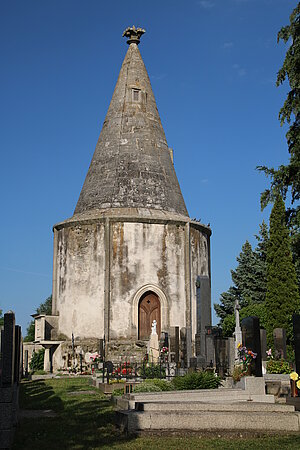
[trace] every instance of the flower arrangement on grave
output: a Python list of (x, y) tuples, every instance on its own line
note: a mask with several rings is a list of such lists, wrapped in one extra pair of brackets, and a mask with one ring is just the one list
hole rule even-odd
[(257, 354), (248, 349), (244, 346), (241, 345), (243, 344), (239, 344), (238, 347), (238, 357), (241, 362), (247, 372), (253, 360), (256, 359), (257, 355)]
[(161, 362), (166, 363), (168, 362), (168, 351), (169, 351), (168, 347), (163, 346), (160, 350), (160, 358)]
[(239, 362), (235, 367), (233, 373), (233, 377), (234, 381), (238, 381), (243, 377), (250, 374), (251, 363), (252, 363), (255, 358), (256, 360), (257, 354), (247, 348), (241, 344), (238, 344), (237, 351), (238, 349), (238, 358)]
[(300, 384), (299, 375), (295, 371), (291, 373), (290, 373), (291, 391), (291, 395), (292, 397), (296, 397), (298, 396), (298, 392), (297, 389), (299, 389), (300, 391)]
[(128, 361), (119, 364), (112, 373), (113, 376), (116, 376), (120, 378), (123, 376), (129, 376), (133, 374), (133, 368), (130, 362)]

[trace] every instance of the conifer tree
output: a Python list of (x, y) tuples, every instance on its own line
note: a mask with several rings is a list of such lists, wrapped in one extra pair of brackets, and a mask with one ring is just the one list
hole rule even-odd
[[(220, 303), (214, 305), (216, 313), (221, 320), (220, 323), (222, 325), (225, 319), (232, 314), (233, 318), (235, 300), (238, 300), (241, 308), (244, 308), (248, 306), (262, 303), (265, 299), (266, 289), (266, 260), (268, 236), (268, 228), (264, 221), (260, 228), (259, 235), (255, 237), (258, 241), (257, 248), (253, 251), (250, 243), (246, 241), (239, 256), (237, 258), (238, 265), (236, 269), (231, 271), (234, 286), (230, 287), (227, 292), (222, 293), (220, 297)], [(233, 323), (230, 318), (229, 323)]]
[(267, 252), (267, 289), (265, 306), (267, 314), (267, 334), (269, 345), (272, 345), (272, 332), (275, 327), (285, 328), (289, 339), (292, 339), (292, 314), (300, 312), (300, 299), (297, 280), (295, 267), (292, 260), (292, 256), (290, 248), (290, 240), (289, 231), (286, 225), (286, 216), (284, 203), (282, 197), (278, 195), (275, 201), (270, 217), (270, 235)]

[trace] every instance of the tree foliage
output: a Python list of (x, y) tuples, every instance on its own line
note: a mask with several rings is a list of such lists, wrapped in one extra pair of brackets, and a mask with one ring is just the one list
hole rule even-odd
[[(257, 316), (260, 320), (260, 324), (263, 328), (267, 328), (267, 313), (264, 302), (259, 304), (251, 304), (245, 307), (240, 309), (240, 320), (250, 316)], [(225, 317), (222, 324), (222, 333), (224, 337), (231, 337), (235, 329), (235, 314), (230, 314)]]
[[(45, 302), (40, 304), (36, 311), (37, 314), (42, 314), (51, 315), (52, 313), (52, 295), (45, 300)], [(31, 342), (35, 340), (35, 323), (33, 319), (29, 324), (26, 331), (26, 335), (24, 339), (25, 342)]]
[(36, 308), (36, 313), (38, 314), (42, 314), (51, 315), (52, 313), (52, 295), (46, 299), (44, 303), (41, 303), (37, 309)]
[(4, 321), (3, 312), (0, 308), (0, 326), (4, 324)]
[(34, 371), (43, 370), (44, 366), (44, 360), (45, 348), (41, 349), (37, 352), (34, 352), (31, 360), (29, 364), (30, 369), (34, 372)]
[(295, 267), (292, 260), (292, 256), (290, 248), (290, 241), (289, 230), (286, 225), (285, 207), (282, 197), (278, 195), (273, 206), (270, 217), (270, 235), (267, 256), (267, 289), (265, 306), (267, 313), (267, 325), (268, 341), (270, 345), (272, 341), (272, 330), (277, 327), (285, 328), (288, 336), (291, 340), (292, 334), (292, 314), (300, 312), (300, 299), (297, 280)]
[[(277, 75), (277, 86), (281, 85), (286, 80), (288, 80), (290, 88), (283, 106), (279, 112), (279, 119), (282, 126), (285, 123), (290, 124), (289, 129), (286, 135), (290, 157), (289, 164), (280, 166), (276, 169), (258, 165), (258, 169), (262, 171), (271, 178), (271, 184), (270, 189), (265, 190), (261, 196), (261, 202), (262, 210), (268, 203), (274, 202), (279, 192), (285, 200), (287, 193), (290, 190), (292, 206), (300, 198), (300, 2), (290, 15), (290, 24), (281, 28), (278, 34), (278, 43), (281, 39), (287, 44), (290, 40), (290, 45), (286, 53), (285, 59), (282, 66)], [(293, 223), (298, 216), (297, 222), (299, 226), (299, 206), (292, 207), (288, 211)]]
[(232, 279), (234, 285), (229, 288), (228, 291), (221, 294), (220, 303), (214, 305), (216, 313), (221, 318), (221, 325), (223, 326), (224, 320), (229, 316), (233, 316), (228, 321), (225, 326), (228, 330), (233, 328), (228, 322), (234, 323), (234, 309), (235, 301), (238, 300), (241, 308), (245, 308), (253, 304), (259, 304), (265, 301), (267, 274), (267, 269), (266, 262), (268, 239), (268, 228), (264, 221), (260, 227), (259, 235), (256, 238), (258, 242), (257, 247), (253, 251), (250, 243), (246, 241), (242, 248), (241, 252), (237, 259), (238, 264), (236, 269), (231, 271)]

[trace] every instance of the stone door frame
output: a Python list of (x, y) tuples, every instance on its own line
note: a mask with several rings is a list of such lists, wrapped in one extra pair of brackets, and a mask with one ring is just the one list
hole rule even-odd
[(138, 340), (138, 324), (139, 326), (138, 315), (139, 303), (142, 296), (148, 291), (155, 293), (159, 298), (161, 310), (161, 331), (167, 331), (169, 327), (169, 303), (166, 296), (162, 290), (158, 286), (151, 284), (147, 284), (140, 288), (136, 293), (133, 298), (132, 303), (132, 327)]

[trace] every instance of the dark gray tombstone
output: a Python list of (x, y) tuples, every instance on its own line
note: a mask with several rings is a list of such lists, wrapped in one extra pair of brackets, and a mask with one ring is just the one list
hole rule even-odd
[(197, 357), (191, 357), (189, 361), (189, 368), (196, 370), (197, 366)]
[(300, 371), (300, 315), (294, 313), (293, 318), (293, 325), (294, 343), (295, 357), (296, 371), (299, 375)]
[(214, 342), (215, 346), (216, 369), (217, 372), (221, 378), (225, 377), (225, 375), (228, 371), (229, 367), (228, 354), (228, 342), (226, 338), (223, 338), (219, 336), (215, 336)]
[(205, 339), (206, 333), (206, 326), (211, 323), (211, 313), (210, 309), (211, 301), (211, 284), (209, 276), (199, 276), (197, 277), (196, 286), (197, 318), (196, 351), (196, 355), (200, 357), (197, 359), (206, 359), (206, 343)]
[(260, 331), (259, 318), (254, 316), (250, 316), (242, 320), (241, 324), (243, 340), (243, 344), (247, 349), (252, 351), (257, 354), (256, 358), (253, 361), (251, 367), (251, 374), (261, 378), (262, 374), (262, 363), (261, 352)]
[(15, 355), (15, 317), (14, 313), (10, 311), (4, 315), (4, 327), (2, 347), (2, 386), (12, 386), (14, 379)]
[(28, 377), (28, 350), (25, 350), (24, 353), (24, 376), (27, 377)]
[(192, 357), (192, 342), (191, 327), (186, 327), (186, 359), (188, 367), (189, 367), (190, 360)]
[(186, 367), (187, 365), (187, 360), (186, 341), (186, 328), (184, 327), (183, 326), (180, 330), (180, 357), (181, 367)]
[(201, 335), (200, 333), (196, 333), (195, 336), (195, 351), (197, 356), (200, 355), (201, 355)]
[(15, 325), (15, 349), (14, 368), (14, 382), (15, 382), (19, 383), (20, 379), (21, 353), (21, 328), (19, 325)]
[(286, 359), (287, 357), (286, 336), (286, 330), (282, 328), (275, 328), (273, 332), (274, 345), (275, 353), (275, 358)]
[(179, 327), (177, 326), (175, 327), (170, 327), (169, 338), (169, 352), (174, 354), (174, 362), (178, 363), (179, 361)]
[(267, 360), (267, 336), (266, 331), (264, 328), (260, 328), (260, 332), (261, 350), (262, 360), (265, 361)]

